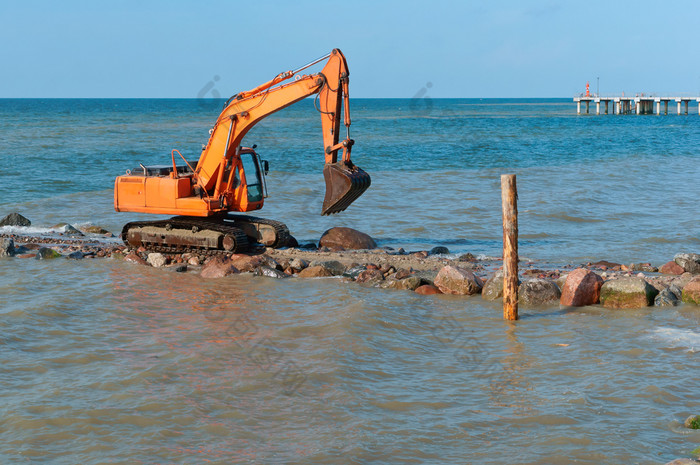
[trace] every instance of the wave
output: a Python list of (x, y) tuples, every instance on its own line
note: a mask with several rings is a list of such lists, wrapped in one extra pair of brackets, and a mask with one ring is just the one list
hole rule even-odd
[(694, 352), (700, 350), (700, 333), (689, 329), (683, 329), (667, 327), (659, 327), (652, 331), (652, 337), (670, 345), (675, 348), (687, 348), (689, 351)]

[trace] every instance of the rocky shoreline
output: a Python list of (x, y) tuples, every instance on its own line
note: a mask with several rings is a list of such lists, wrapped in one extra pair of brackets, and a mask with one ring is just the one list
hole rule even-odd
[[(323, 278), (336, 277), (365, 286), (411, 291), (420, 294), (480, 295), (485, 300), (493, 301), (501, 299), (503, 283), (501, 272), (502, 262), (500, 257), (477, 257), (471, 254), (456, 256), (443, 247), (411, 252), (388, 247), (378, 248), (370, 236), (348, 228), (332, 228), (320, 238), (319, 243), (280, 249), (260, 247), (246, 254), (219, 254), (211, 256), (190, 253), (178, 254), (152, 253), (143, 248), (131, 249), (116, 241), (111, 233), (97, 226), (90, 226), (79, 229), (65, 223), (54, 226), (57, 236), (47, 237), (0, 233), (0, 257), (14, 257), (18, 259), (53, 259), (63, 257), (76, 260), (99, 258), (111, 258), (178, 272), (198, 273), (204, 278), (221, 278), (243, 272), (278, 279), (293, 278)], [(569, 307), (596, 305), (612, 309), (674, 306), (682, 303), (700, 306), (700, 254), (680, 253), (672, 260), (658, 267), (648, 263), (626, 265), (607, 261), (560, 267), (532, 261), (520, 261), (519, 304), (524, 307), (545, 307), (557, 305)], [(0, 220), (0, 226), (30, 226), (31, 222), (16, 212)]]

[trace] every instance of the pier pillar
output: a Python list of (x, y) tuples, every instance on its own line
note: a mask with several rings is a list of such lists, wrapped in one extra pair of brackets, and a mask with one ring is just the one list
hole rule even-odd
[(609, 112), (609, 102), (607, 99), (605, 102), (605, 114), (608, 114)]
[(660, 110), (661, 104), (660, 100), (657, 100), (656, 103), (656, 114), (659, 115), (660, 115)]
[(635, 101), (635, 104), (636, 114), (639, 115), (641, 110), (641, 106), (640, 101)]
[(668, 115), (668, 106), (669, 102), (670, 101), (666, 100), (664, 102), (664, 114), (667, 115)]
[(581, 104), (580, 100), (578, 101), (577, 102), (577, 114), (580, 115), (581, 113)]
[(700, 115), (700, 99), (697, 99), (696, 101), (698, 104), (698, 115)]
[(685, 115), (688, 115), (689, 103), (689, 102), (687, 99), (685, 102)]
[(681, 113), (681, 103), (680, 99), (678, 99), (676, 100), (677, 104), (677, 114), (680, 115)]
[(616, 112), (619, 116), (620, 112), (621, 114), (620, 109), (620, 102), (619, 100), (615, 102)]
[(598, 100), (596, 100), (596, 114), (599, 115), (600, 115), (600, 101)]
[[(589, 111), (590, 101), (586, 100), (586, 114), (589, 114)], [(680, 111), (680, 103), (679, 105), (679, 113)]]

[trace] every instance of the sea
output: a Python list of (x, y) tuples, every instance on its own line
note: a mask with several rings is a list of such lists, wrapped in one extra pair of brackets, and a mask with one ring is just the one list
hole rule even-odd
[[(203, 280), (195, 273), (175, 273), (110, 259), (46, 260), (0, 259), (0, 463), (97, 464), (311, 464), (657, 464), (700, 454), (700, 431), (683, 428), (685, 417), (700, 413), (700, 307), (690, 306), (610, 311), (598, 307), (521, 309), (519, 321), (503, 322), (500, 302), (446, 295), (435, 296), (363, 287), (336, 278), (275, 280), (245, 274), (218, 280)], [(343, 213), (321, 217), (323, 149), (320, 116), (310, 98), (261, 120), (244, 138), (270, 165), (263, 216), (285, 222), (300, 243), (316, 241), (331, 226), (348, 226), (372, 235), (380, 247), (416, 251), (444, 245), (453, 256), (500, 257), (502, 250), (500, 175), (517, 175), (520, 256), (538, 266), (569, 267), (600, 260), (661, 265), (682, 251), (700, 253), (700, 117), (693, 105), (689, 115), (578, 115), (572, 99), (432, 99), (425, 92), (412, 99), (351, 99), (352, 160), (372, 176), (372, 187)], [(114, 178), (141, 164), (169, 164), (171, 148), (196, 161), (224, 100), (201, 99), (0, 99), (0, 216), (16, 211), (33, 221), (31, 228), (0, 229), (0, 233), (53, 234), (58, 223), (101, 226), (117, 234), (128, 221), (164, 217), (113, 211)]]

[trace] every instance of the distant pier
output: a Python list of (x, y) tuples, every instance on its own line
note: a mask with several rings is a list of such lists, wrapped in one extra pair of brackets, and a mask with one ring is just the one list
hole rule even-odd
[(577, 114), (582, 114), (582, 103), (585, 107), (585, 113), (589, 115), (591, 103), (595, 103), (595, 110), (597, 115), (601, 115), (601, 102), (603, 105), (603, 114), (654, 114), (658, 115), (662, 114), (667, 115), (669, 112), (669, 102), (674, 102), (676, 105), (676, 111), (678, 115), (684, 114), (688, 116), (689, 110), (689, 104), (692, 100), (698, 104), (698, 113), (700, 116), (700, 97), (663, 97), (650, 95), (646, 96), (642, 95), (632, 97), (622, 96), (610, 96), (606, 97), (591, 95), (582, 95), (574, 97), (573, 100), (577, 105)]

